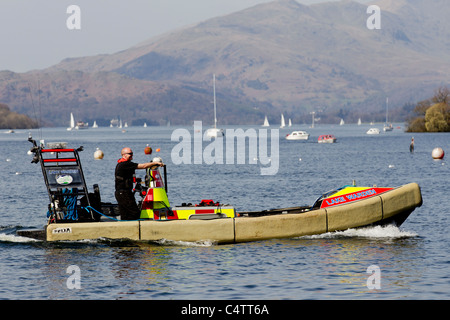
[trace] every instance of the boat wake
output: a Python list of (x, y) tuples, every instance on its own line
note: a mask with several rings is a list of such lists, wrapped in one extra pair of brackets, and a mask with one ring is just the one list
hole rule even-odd
[(217, 242), (209, 240), (197, 241), (177, 241), (164, 239), (162, 239), (154, 242), (158, 243), (157, 244), (165, 246), (178, 246), (199, 247), (208, 247), (213, 246), (217, 244)]
[(42, 242), (38, 240), (26, 237), (23, 237), (16, 234), (17, 230), (23, 229), (23, 227), (19, 226), (0, 226), (0, 242), (22, 243)]
[[(17, 231), (23, 229), (30, 229), (25, 227), (19, 226), (0, 226), (0, 243), (28, 243), (45, 242), (45, 241), (21, 236), (17, 235)], [(175, 246), (198, 247), (208, 247), (213, 246), (218, 244), (214, 241), (209, 240), (197, 241), (178, 241), (163, 239), (156, 241), (151, 241), (154, 245), (161, 246)], [(133, 245), (135, 241), (124, 239), (110, 239), (100, 238), (98, 239), (90, 239), (70, 241), (61, 241), (58, 243), (77, 244), (105, 244), (115, 246), (122, 246)]]
[(412, 238), (418, 236), (418, 234), (413, 232), (401, 230), (396, 226), (392, 225), (388, 225), (386, 226), (377, 226), (361, 228), (353, 229), (348, 229), (344, 231), (340, 231), (330, 232), (322, 234), (302, 237), (300, 238), (307, 239), (333, 239), (356, 238), (381, 239), (395, 239)]
[[(297, 239), (342, 239), (353, 238), (376, 239), (400, 239), (418, 237), (417, 233), (409, 231), (401, 230), (396, 226), (392, 225), (386, 226), (377, 226), (354, 229), (348, 229), (344, 231), (327, 232), (322, 234), (298, 237)], [(20, 226), (0, 226), (0, 243), (29, 243), (42, 242), (42, 240), (38, 240), (26, 237), (20, 236), (16, 234), (17, 230), (24, 229)], [(198, 247), (208, 247), (216, 245), (218, 244), (214, 241), (207, 240), (201, 241), (178, 241), (163, 239), (156, 241), (152, 241), (154, 244), (164, 246), (175, 246)], [(126, 242), (134, 242), (130, 240), (127, 241), (121, 240), (101, 239), (90, 239), (92, 240), (70, 241), (66, 241), (68, 242), (96, 244), (94, 243), (103, 243), (126, 245)]]

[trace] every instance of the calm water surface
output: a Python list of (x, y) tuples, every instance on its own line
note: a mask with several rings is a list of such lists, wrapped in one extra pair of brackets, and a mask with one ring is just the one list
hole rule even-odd
[[(68, 132), (63, 128), (36, 130), (31, 131), (34, 138), (48, 141), (67, 141), (71, 147), (85, 146), (81, 156), (88, 187), (98, 182), (103, 201), (115, 202), (113, 186), (114, 167), (123, 146), (133, 147), (135, 162), (149, 161), (143, 150), (148, 143), (167, 164), (169, 197), (172, 205), (209, 199), (234, 205), (239, 210), (252, 210), (310, 204), (324, 192), (356, 181), (358, 185), (397, 186), (415, 181), (421, 186), (424, 204), (413, 212), (401, 228), (381, 227), (324, 234), (316, 236), (228, 245), (217, 245), (213, 243), (147, 242), (115, 241), (104, 240), (50, 243), (31, 240), (14, 235), (19, 228), (42, 227), (45, 223), (48, 198), (39, 165), (30, 163), (28, 131), (18, 131), (13, 134), (0, 133), (1, 158), (0, 213), (0, 299), (189, 299), (204, 300), (217, 299), (288, 300), (311, 299), (448, 299), (450, 288), (449, 193), (450, 171), (448, 161), (450, 150), (450, 134), (411, 134), (399, 129), (373, 137), (365, 134), (369, 127), (364, 125), (322, 126), (313, 129), (299, 126), (294, 128), (308, 131), (311, 135), (309, 141), (287, 141), (283, 138), (290, 130), (280, 129), (279, 170), (275, 176), (261, 176), (259, 164), (252, 164), (194, 165), (174, 165), (170, 154), (177, 142), (170, 141), (174, 128), (129, 128), (123, 133), (119, 129), (103, 128)], [(381, 271), (381, 289), (369, 289), (367, 267), (377, 265)], [(68, 289), (67, 281), (71, 274), (66, 272), (71, 264), (80, 267), (81, 289)], [(319, 134), (335, 134), (339, 142), (325, 146), (316, 142)], [(443, 161), (432, 160), (431, 153), (434, 147), (442, 147), (448, 154)], [(93, 155), (98, 146), (105, 154), (104, 160), (94, 160)], [(409, 153), (409, 144), (414, 135), (416, 146), (414, 154)]]

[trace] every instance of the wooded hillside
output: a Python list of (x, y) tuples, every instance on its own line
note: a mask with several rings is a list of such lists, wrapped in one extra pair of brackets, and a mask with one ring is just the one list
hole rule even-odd
[(0, 129), (26, 129), (37, 128), (38, 126), (37, 122), (29, 118), (28, 116), (11, 111), (9, 107), (5, 104), (0, 103)]
[(450, 89), (440, 87), (442, 88), (437, 89), (434, 96), (430, 99), (419, 102), (414, 109), (414, 115), (408, 121), (408, 125), (407, 132), (450, 132)]

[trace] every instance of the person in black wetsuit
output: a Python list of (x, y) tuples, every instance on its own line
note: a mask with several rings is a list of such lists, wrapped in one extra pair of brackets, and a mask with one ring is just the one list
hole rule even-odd
[(115, 170), (115, 197), (118, 202), (121, 220), (135, 220), (140, 218), (140, 210), (136, 203), (132, 189), (133, 189), (133, 177), (136, 169), (144, 169), (156, 166), (161, 166), (165, 165), (161, 162), (136, 163), (132, 162), (133, 153), (130, 148), (126, 147), (121, 150), (122, 158), (118, 160)]

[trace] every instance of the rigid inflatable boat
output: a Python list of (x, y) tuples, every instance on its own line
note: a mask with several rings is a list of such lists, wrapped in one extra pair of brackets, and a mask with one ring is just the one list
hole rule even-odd
[(19, 230), (18, 235), (49, 241), (71, 241), (102, 238), (111, 239), (127, 239), (139, 241), (159, 241), (164, 239), (175, 241), (211, 241), (218, 244), (245, 242), (296, 237), (369, 226), (390, 224), (401, 225), (414, 209), (422, 204), (420, 187), (415, 182), (395, 188), (381, 187), (357, 187), (355, 183), (328, 192), (320, 196), (312, 206), (304, 206), (245, 212), (237, 212), (233, 206), (220, 204), (211, 200), (203, 200), (198, 204), (184, 204), (174, 207), (170, 206), (167, 195), (166, 167), (147, 169), (144, 183), (137, 178), (135, 190), (140, 196), (141, 218), (133, 221), (121, 221), (117, 204), (102, 202), (98, 186), (94, 184), (93, 193), (88, 193), (78, 153), (83, 148), (69, 149), (62, 143), (39, 147), (30, 136), (29, 141), (34, 144), (31, 150), (34, 154), (33, 163), (40, 163), (49, 197), (47, 224), (42, 230)]

